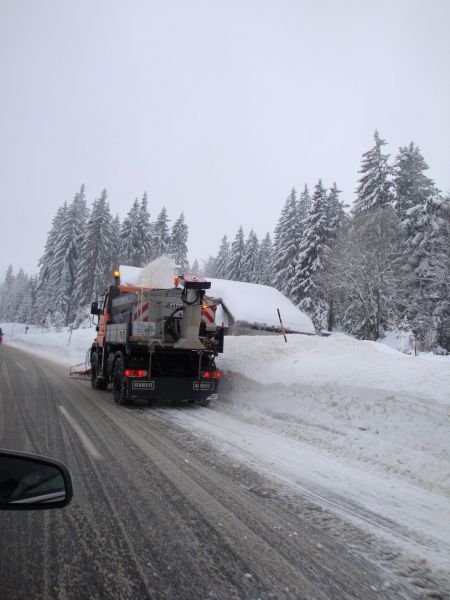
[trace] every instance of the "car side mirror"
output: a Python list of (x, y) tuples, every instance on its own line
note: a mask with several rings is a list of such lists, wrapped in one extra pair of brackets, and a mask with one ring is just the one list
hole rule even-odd
[(94, 315), (100, 315), (102, 312), (103, 311), (99, 308), (97, 300), (91, 303), (91, 314)]
[(0, 510), (25, 510), (59, 508), (65, 506), (71, 501), (73, 494), (71, 476), (66, 466), (59, 461), (32, 454), (7, 450), (0, 450)]

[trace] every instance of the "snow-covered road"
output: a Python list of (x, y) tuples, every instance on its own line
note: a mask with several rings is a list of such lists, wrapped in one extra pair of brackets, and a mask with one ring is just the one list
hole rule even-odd
[[(282, 338), (274, 336), (228, 337), (224, 355), (217, 361), (224, 374), (219, 400), (206, 409), (198, 408), (194, 410), (158, 408), (165, 416), (214, 444), (225, 453), (251, 465), (276, 481), (297, 489), (345, 518), (398, 543), (414, 557), (442, 570), (450, 572), (450, 357), (407, 356), (380, 344), (358, 341), (344, 335), (334, 335), (328, 338), (290, 335), (286, 344)], [(92, 338), (92, 330), (75, 330), (68, 346), (68, 332), (23, 335), (16, 330), (8, 341), (21, 348), (54, 358), (67, 365), (82, 361)]]

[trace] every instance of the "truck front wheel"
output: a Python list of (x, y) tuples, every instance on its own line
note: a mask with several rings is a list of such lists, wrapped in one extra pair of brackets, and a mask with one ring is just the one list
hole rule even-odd
[(123, 356), (121, 355), (116, 358), (114, 365), (113, 374), (113, 396), (116, 403), (120, 405), (124, 405), (129, 403), (127, 385), (124, 375), (124, 363)]

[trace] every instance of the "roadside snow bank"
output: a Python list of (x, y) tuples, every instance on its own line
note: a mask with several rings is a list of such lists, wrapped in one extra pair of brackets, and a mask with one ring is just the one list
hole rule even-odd
[(90, 347), (95, 336), (95, 328), (91, 327), (83, 329), (74, 329), (71, 333), (70, 328), (62, 328), (61, 332), (51, 328), (47, 329), (34, 326), (29, 326), (29, 330), (25, 334), (25, 325), (14, 323), (4, 323), (0, 325), (4, 333), (4, 343), (9, 344), (20, 349), (30, 352), (51, 360), (57, 363), (68, 367), (85, 362), (87, 351)]

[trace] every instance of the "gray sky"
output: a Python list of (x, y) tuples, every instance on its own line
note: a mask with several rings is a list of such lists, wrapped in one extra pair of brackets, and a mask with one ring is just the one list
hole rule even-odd
[(190, 260), (215, 254), (224, 232), (233, 238), (241, 222), (247, 234), (252, 225), (260, 237), (273, 228), (291, 187), (313, 186), (320, 176), (328, 187), (335, 180), (347, 199), (352, 200), (362, 153), (370, 147), (375, 127), (388, 142), (391, 154), (412, 140), (420, 146), (438, 187), (446, 191), (450, 188), (450, 0), (295, 0), (159, 0), (76, 0), (0, 0), (0, 276), (9, 263), (35, 273), (55, 209), (85, 184), (89, 201), (107, 187), (112, 210), (123, 217), (133, 199), (148, 190), (152, 219), (165, 204), (172, 221), (184, 210), (190, 230)]

